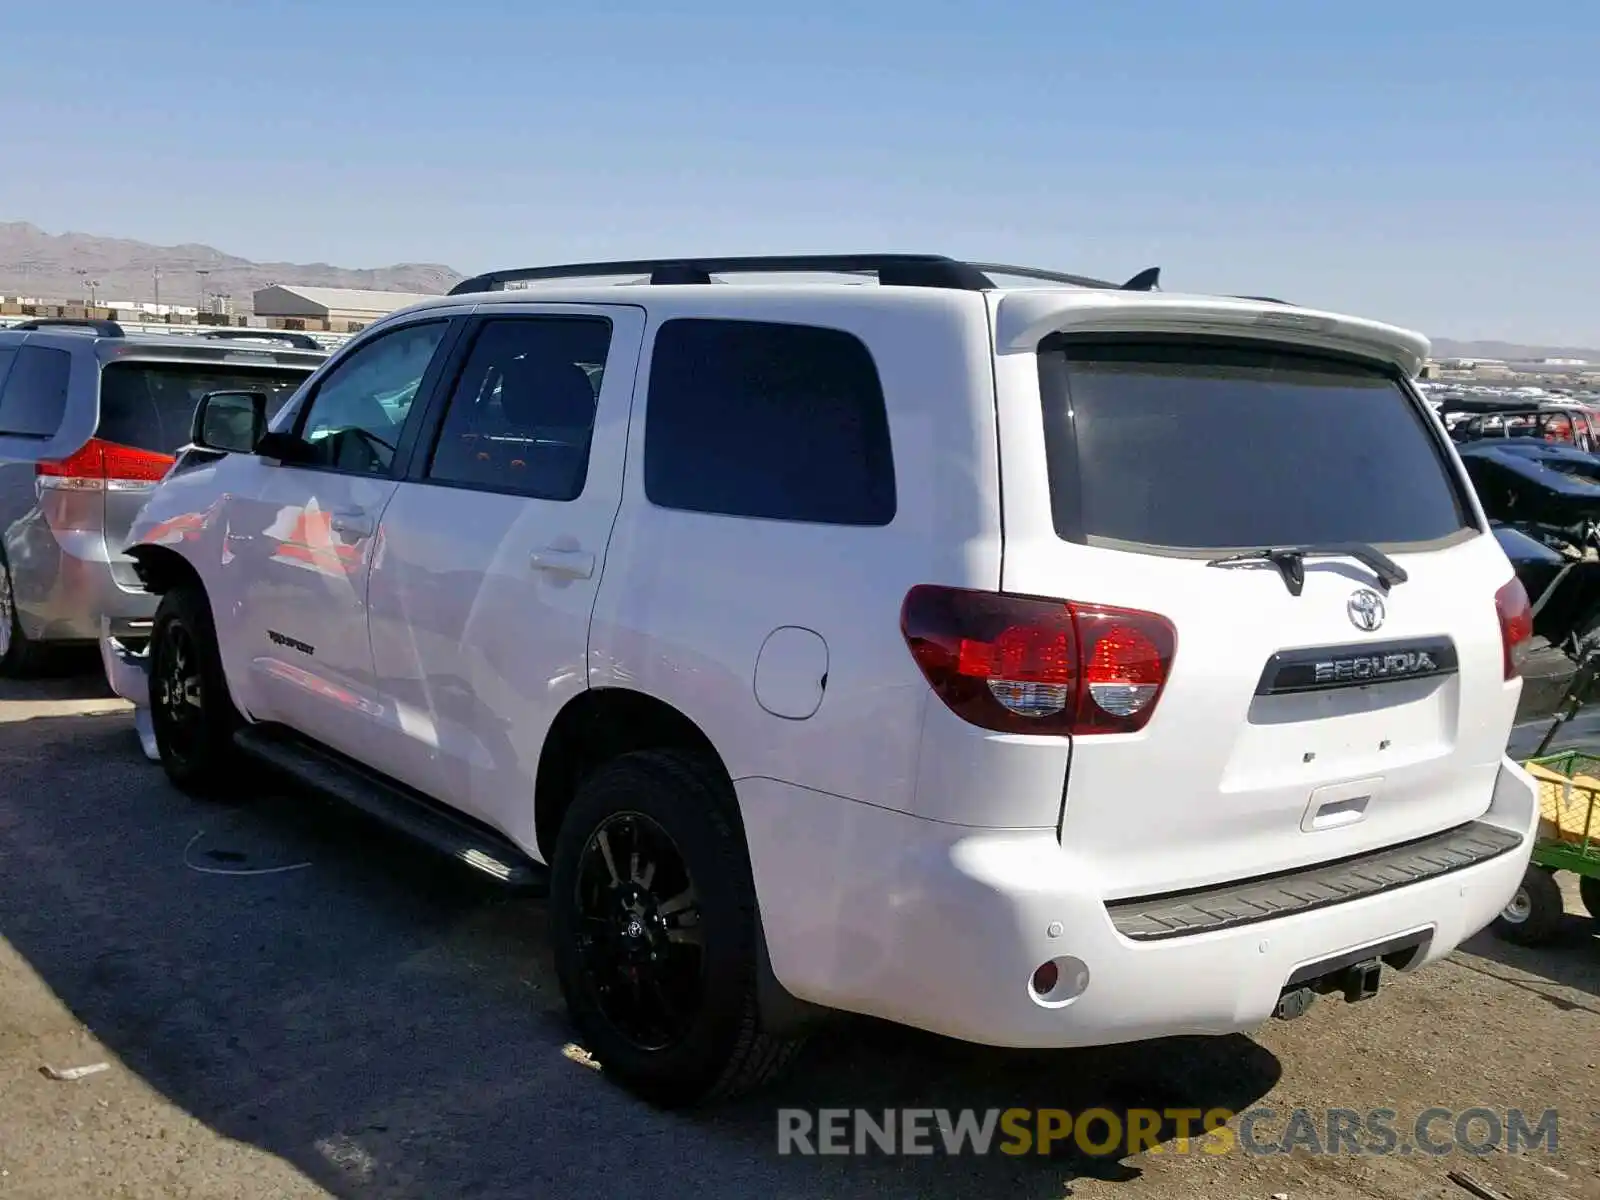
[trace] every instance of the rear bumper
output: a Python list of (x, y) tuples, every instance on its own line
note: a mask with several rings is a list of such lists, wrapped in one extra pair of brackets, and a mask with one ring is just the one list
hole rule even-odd
[(27, 637), (41, 641), (93, 641), (99, 637), (102, 617), (110, 617), (123, 636), (133, 635), (152, 618), (160, 597), (118, 583), (102, 536), (88, 531), (58, 534), (41, 518), (35, 518), (32, 525), (10, 539), (8, 547), (19, 623)]
[[(1479, 820), (1509, 848), (1455, 869), (1348, 901), (1205, 932), (1140, 941), (1124, 935), (1091, 885), (1094, 872), (1060, 845), (1053, 830), (987, 831), (930, 822), (769, 781), (745, 781), (738, 786), (773, 973), (791, 994), (815, 1004), (877, 1016), (972, 1042), (1013, 1047), (1069, 1047), (1250, 1030), (1269, 1018), (1289, 981), (1306, 967), (1414, 938), (1421, 946), (1406, 970), (1442, 957), (1493, 920), (1518, 888), (1528, 862), (1538, 815), (1535, 785), (1508, 759), (1499, 772), (1490, 809)], [(1063, 985), (1041, 1000), (1030, 987), (1035, 970), (1046, 961), (1057, 961)]]

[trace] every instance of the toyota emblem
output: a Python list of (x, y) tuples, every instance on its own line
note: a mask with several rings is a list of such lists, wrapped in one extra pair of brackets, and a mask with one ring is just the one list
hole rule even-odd
[(1380, 595), (1371, 589), (1363, 588), (1353, 593), (1347, 603), (1347, 613), (1353, 625), (1366, 632), (1373, 632), (1380, 628), (1384, 621), (1386, 614), (1384, 601)]

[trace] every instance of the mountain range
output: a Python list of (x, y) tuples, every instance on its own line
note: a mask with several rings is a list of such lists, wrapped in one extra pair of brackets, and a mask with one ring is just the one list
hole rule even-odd
[(1583, 359), (1590, 363), (1600, 363), (1600, 349), (1552, 346), (1534, 346), (1497, 341), (1460, 341), (1438, 338), (1432, 340), (1432, 353), (1435, 358), (1471, 358), (1516, 361), (1527, 361), (1541, 359)]
[[(236, 311), (248, 312), (253, 291), (277, 283), (441, 295), (465, 276), (450, 266), (434, 263), (403, 263), (368, 269), (343, 268), (329, 264), (257, 263), (202, 244), (163, 246), (73, 232), (53, 235), (28, 222), (0, 222), (0, 296), (24, 295), (50, 301), (82, 301), (88, 295), (87, 282), (94, 281), (98, 301), (149, 301), (155, 300), (158, 272), (161, 301), (178, 305), (196, 305), (202, 285), (208, 293), (230, 295)], [(1506, 359), (1577, 358), (1600, 363), (1600, 350), (1569, 347), (1532, 346), (1495, 341), (1459, 341), (1437, 337), (1432, 344), (1435, 357)]]
[(0, 222), (0, 296), (22, 295), (55, 302), (84, 301), (91, 280), (97, 301), (154, 302), (158, 290), (162, 303), (193, 306), (198, 303), (202, 286), (208, 294), (231, 296), (235, 311), (249, 312), (253, 291), (276, 283), (430, 294), (443, 293), (465, 276), (448, 266), (430, 263), (403, 263), (368, 269), (345, 268), (323, 263), (257, 263), (202, 244), (159, 246), (137, 241), (70, 232), (55, 235), (27, 222)]

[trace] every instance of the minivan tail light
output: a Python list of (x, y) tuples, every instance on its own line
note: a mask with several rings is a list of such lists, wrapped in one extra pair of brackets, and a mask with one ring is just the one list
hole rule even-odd
[(1496, 592), (1495, 601), (1502, 635), (1504, 678), (1508, 680), (1520, 677), (1522, 665), (1527, 655), (1533, 633), (1533, 619), (1531, 605), (1525, 589), (1520, 580), (1514, 577)]
[(48, 486), (101, 490), (109, 483), (153, 483), (161, 480), (176, 460), (171, 456), (94, 438), (65, 460), (36, 463), (36, 474), (43, 485)]
[(1130, 733), (1144, 728), (1152, 716), (1171, 669), (1177, 639), (1173, 625), (1155, 613), (1078, 602), (920, 584), (907, 593), (901, 613), (902, 632), (913, 657), (936, 694), (953, 712), (976, 726), (1002, 732), (1059, 735)]

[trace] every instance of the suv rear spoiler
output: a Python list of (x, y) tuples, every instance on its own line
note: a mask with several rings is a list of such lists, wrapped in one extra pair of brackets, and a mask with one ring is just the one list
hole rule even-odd
[(202, 339), (223, 340), (273, 341), (284, 342), (296, 348), (317, 351), (321, 351), (325, 348), (309, 335), (285, 330), (269, 330), (246, 328), (231, 328), (229, 329), (212, 329), (198, 335)]
[(1324, 349), (1388, 362), (1414, 380), (1428, 357), (1430, 341), (1419, 333), (1370, 320), (1280, 304), (1264, 299), (1171, 295), (1134, 297), (1120, 293), (1018, 290), (999, 297), (995, 317), (995, 346), (1000, 353), (1035, 352), (1043, 338), (1054, 333), (1164, 334), (1244, 337)]

